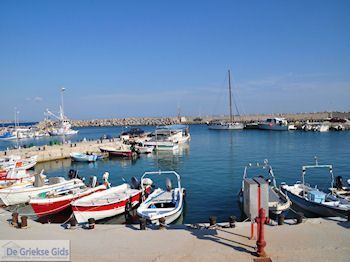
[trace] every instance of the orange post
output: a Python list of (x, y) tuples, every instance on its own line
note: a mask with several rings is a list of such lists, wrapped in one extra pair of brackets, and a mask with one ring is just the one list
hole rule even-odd
[(257, 245), (257, 253), (259, 257), (266, 257), (266, 254), (264, 249), (266, 246), (266, 242), (264, 238), (264, 224), (268, 222), (269, 218), (267, 216), (266, 218), (266, 213), (265, 209), (261, 208), (259, 211), (259, 216), (254, 220), (257, 222), (259, 230), (258, 234), (258, 238), (256, 243)]

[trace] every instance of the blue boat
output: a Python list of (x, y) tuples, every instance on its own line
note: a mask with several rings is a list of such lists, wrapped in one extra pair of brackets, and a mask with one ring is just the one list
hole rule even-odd
[(282, 118), (268, 118), (270, 119), (266, 119), (265, 121), (258, 124), (258, 128), (263, 130), (282, 131), (288, 131), (288, 123), (286, 119)]
[(18, 137), (12, 132), (7, 132), (9, 131), (2, 133), (0, 136), (0, 140), (10, 140), (15, 139)]
[(283, 192), (285, 192), (293, 203), (294, 204), (307, 211), (312, 213), (317, 216), (325, 217), (329, 217), (338, 216), (345, 217), (349, 214), (350, 210), (350, 201), (338, 197), (334, 194), (330, 193), (326, 193), (320, 190), (316, 187), (312, 187), (305, 183), (305, 177), (307, 170), (314, 169), (328, 169), (332, 179), (332, 188), (334, 179), (333, 176), (333, 171), (332, 165), (318, 165), (317, 158), (315, 165), (302, 166), (302, 181), (297, 181), (293, 186), (289, 186), (284, 183), (280, 185)]
[(73, 161), (82, 162), (93, 162), (97, 161), (98, 157), (99, 156), (95, 154), (87, 155), (89, 154), (77, 153), (70, 153), (70, 155)]

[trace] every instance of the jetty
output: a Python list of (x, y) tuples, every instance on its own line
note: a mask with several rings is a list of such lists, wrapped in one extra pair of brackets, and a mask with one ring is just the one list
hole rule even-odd
[(41, 146), (35, 146), (27, 148), (10, 149), (8, 150), (0, 151), (0, 157), (3, 157), (11, 155), (18, 155), (23, 158), (32, 156), (37, 155), (38, 157), (37, 159), (38, 163), (69, 158), (70, 158), (70, 153), (75, 152), (79, 152), (100, 153), (100, 147), (105, 146), (111, 146), (115, 145), (115, 139), (100, 139), (98, 140), (90, 140), (78, 142), (65, 143), (61, 144), (57, 144)]
[(147, 228), (147, 230), (139, 230), (138, 225), (113, 225), (97, 224), (94, 229), (84, 229), (80, 227), (73, 229), (66, 229), (58, 224), (42, 224), (28, 219), (28, 227), (24, 229), (15, 228), (10, 225), (11, 213), (0, 208), (0, 234), (4, 240), (70, 240), (70, 261), (127, 261), (132, 260), (141, 261), (302, 261), (348, 261), (350, 253), (350, 239), (349, 234), (350, 222), (337, 218), (326, 218), (306, 219), (302, 224), (296, 224), (293, 220), (289, 220), (282, 226), (265, 226), (267, 245), (265, 249), (268, 257), (261, 260), (256, 256), (256, 240), (249, 240), (250, 222), (236, 222), (235, 228), (224, 228), (220, 227), (200, 229), (193, 228), (189, 225), (169, 225), (167, 229), (161, 230)]

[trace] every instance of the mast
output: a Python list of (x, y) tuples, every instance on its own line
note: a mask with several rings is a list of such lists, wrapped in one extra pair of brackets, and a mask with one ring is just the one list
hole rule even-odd
[(232, 105), (231, 85), (231, 81), (230, 70), (228, 70), (228, 75), (229, 91), (229, 99), (230, 115), (230, 123), (233, 123)]
[(61, 89), (61, 102), (60, 113), (60, 117), (63, 122), (64, 116), (64, 108), (63, 97), (63, 93), (65, 90), (65, 89), (63, 86)]

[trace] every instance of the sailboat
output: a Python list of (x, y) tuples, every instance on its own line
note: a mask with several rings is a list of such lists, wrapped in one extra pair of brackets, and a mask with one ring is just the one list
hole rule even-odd
[(78, 131), (76, 130), (71, 129), (71, 124), (68, 118), (64, 115), (63, 104), (63, 93), (65, 90), (65, 88), (62, 88), (61, 91), (61, 102), (59, 116), (57, 116), (48, 110), (47, 110), (46, 114), (49, 116), (51, 116), (55, 117), (58, 121), (58, 123), (57, 127), (48, 133), (52, 136), (56, 136), (73, 135), (78, 133)]
[(230, 122), (218, 121), (213, 121), (208, 124), (208, 128), (210, 129), (217, 130), (240, 130), (244, 128), (244, 123), (234, 122), (234, 117), (232, 113), (232, 103), (231, 84), (231, 77), (230, 70), (228, 70), (228, 80), (229, 93), (229, 97), (230, 117)]

